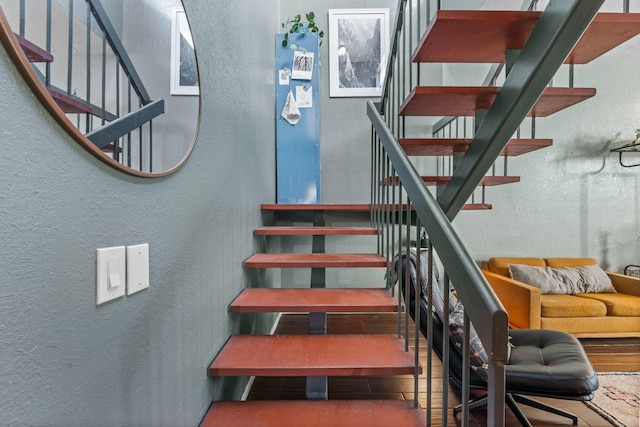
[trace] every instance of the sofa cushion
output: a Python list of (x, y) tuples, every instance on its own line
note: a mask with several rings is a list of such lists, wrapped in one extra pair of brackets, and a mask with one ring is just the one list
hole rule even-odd
[(509, 264), (514, 264), (527, 265), (541, 267), (545, 267), (546, 265), (545, 261), (541, 258), (521, 257), (494, 257), (487, 260), (486, 266), (489, 271), (506, 277), (510, 277), (509, 272)]
[(568, 317), (602, 317), (607, 315), (607, 307), (603, 302), (588, 298), (584, 298), (573, 295), (555, 294), (541, 295), (541, 317), (567, 318)]
[(553, 268), (566, 267), (572, 267), (583, 266), (587, 265), (598, 264), (597, 260), (593, 258), (579, 257), (571, 257), (569, 258), (545, 258), (544, 261), (546, 265)]
[(640, 316), (640, 297), (633, 295), (614, 293), (616, 294), (608, 293), (587, 293), (583, 294), (577, 294), (574, 296), (592, 299), (602, 303), (606, 306), (608, 316)]

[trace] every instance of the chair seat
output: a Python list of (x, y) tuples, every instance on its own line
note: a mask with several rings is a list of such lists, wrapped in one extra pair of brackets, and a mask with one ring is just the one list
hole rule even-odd
[(509, 363), (506, 367), (507, 391), (511, 393), (581, 400), (587, 400), (591, 398), (594, 390), (598, 389), (598, 379), (579, 341), (571, 335), (562, 331), (548, 330), (523, 329), (510, 331), (511, 342), (514, 346), (511, 353)]

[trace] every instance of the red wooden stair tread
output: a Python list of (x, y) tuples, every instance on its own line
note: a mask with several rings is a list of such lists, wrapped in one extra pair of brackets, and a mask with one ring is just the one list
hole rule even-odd
[(234, 402), (217, 402), (213, 403), (199, 427), (356, 427), (387, 427), (392, 426), (415, 427), (422, 427), (426, 425), (426, 419), (423, 409), (413, 409), (413, 401), (397, 400), (332, 400), (328, 401), (256, 401)]
[[(485, 176), (480, 180), (479, 186), (493, 186), (506, 184), (520, 182), (520, 177), (516, 176)], [(421, 176), (423, 182), (428, 185), (443, 185), (448, 184), (451, 180), (452, 176)], [(382, 185), (399, 185), (399, 178), (394, 179), (390, 177), (381, 182)]]
[(54, 100), (60, 107), (64, 113), (78, 114), (87, 113), (93, 113), (93, 108), (89, 105), (71, 96), (67, 95), (55, 90), (48, 88), (47, 90)]
[(324, 204), (262, 204), (260, 209), (267, 211), (338, 211), (347, 212), (352, 211), (357, 212), (370, 211), (370, 204)]
[(54, 58), (52, 54), (41, 48), (34, 43), (28, 40), (16, 33), (14, 34), (20, 46), (25, 54), (27, 58), (30, 62), (52, 62)]
[(210, 376), (356, 376), (379, 375), (399, 375), (412, 374), (414, 369), (414, 353), (404, 351), (404, 340), (398, 339), (395, 335), (367, 334), (357, 335), (345, 334), (343, 335), (240, 335), (232, 336), (210, 366), (209, 370)]
[(313, 267), (320, 268), (325, 267), (329, 268), (333, 267), (338, 268), (371, 267), (386, 267), (387, 263), (386, 258), (376, 254), (335, 254), (331, 253), (295, 254), (278, 254), (262, 253), (253, 255), (244, 262), (245, 268), (304, 268)]
[[(522, 49), (541, 16), (541, 12), (513, 11), (464, 11), (440, 10), (425, 33), (413, 57), (415, 62), (437, 62), (504, 63), (506, 49)], [(598, 13), (564, 63), (584, 64), (589, 62), (640, 33), (640, 13)]]
[(259, 228), (253, 232), (257, 235), (378, 235), (378, 230), (371, 227), (330, 227), (326, 226), (322, 227), (283, 226), (267, 226)]
[[(466, 152), (472, 139), (438, 138), (403, 138), (398, 141), (408, 156), (450, 156), (456, 153)], [(511, 139), (500, 155), (507, 156), (516, 156), (528, 153), (535, 150), (548, 147), (552, 145), (552, 139)]]
[[(501, 88), (494, 86), (419, 86), (414, 88), (401, 107), (398, 114), (402, 116), (474, 116), (477, 110), (489, 110)], [(596, 90), (592, 88), (580, 88), (547, 87), (528, 114), (537, 117), (545, 117), (583, 101), (595, 95)]]
[(397, 298), (392, 297), (389, 292), (383, 289), (279, 289), (253, 288), (244, 290), (233, 302), (230, 307), (231, 311), (236, 313), (259, 312), (393, 312), (397, 310), (398, 306)]

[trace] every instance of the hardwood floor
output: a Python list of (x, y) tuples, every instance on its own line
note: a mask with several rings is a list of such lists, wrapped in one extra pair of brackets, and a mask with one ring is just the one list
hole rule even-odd
[[(329, 377), (329, 399), (391, 399), (410, 400), (414, 399), (414, 381), (412, 376), (373, 377)], [(621, 339), (585, 339), (581, 340), (596, 371), (640, 371), (640, 338)], [(393, 334), (397, 332), (397, 317), (393, 314), (329, 314), (327, 322), (327, 331), (332, 334), (353, 333), (382, 333)], [(301, 377), (256, 377), (247, 400), (285, 400), (305, 398), (305, 378)], [(607, 427), (609, 423), (581, 402), (539, 398), (543, 402), (575, 414), (579, 417), (579, 425), (587, 427)], [(432, 361), (433, 394), (431, 416), (434, 425), (441, 425), (442, 415), (441, 401), (442, 379), (441, 363), (437, 357), (433, 354)], [(536, 409), (521, 405), (524, 412), (534, 426), (539, 427), (571, 425), (571, 420)], [(282, 316), (276, 332), (280, 334), (306, 334), (308, 330), (308, 316), (301, 314), (287, 314)], [(460, 402), (454, 391), (449, 389), (447, 415), (448, 425), (460, 425), (453, 418), (451, 409)], [(479, 408), (471, 412), (470, 426), (486, 426), (485, 409)], [(418, 390), (418, 399), (422, 408), (426, 408), (427, 388), (425, 373), (420, 378)], [(519, 426), (520, 424), (511, 412), (506, 410), (506, 426)], [(419, 343), (420, 359), (425, 361), (426, 341), (421, 335)], [(410, 323), (411, 336), (414, 324)]]

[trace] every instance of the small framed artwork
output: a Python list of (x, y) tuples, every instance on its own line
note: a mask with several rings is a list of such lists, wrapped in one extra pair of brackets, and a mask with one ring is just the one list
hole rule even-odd
[(383, 82), (384, 82), (389, 45), (389, 9), (329, 9), (329, 53), (330, 97), (380, 97)]
[(185, 12), (182, 8), (176, 7), (172, 9), (171, 46), (170, 83), (170, 93), (173, 95), (199, 95), (199, 83), (195, 52), (194, 46)]

